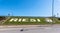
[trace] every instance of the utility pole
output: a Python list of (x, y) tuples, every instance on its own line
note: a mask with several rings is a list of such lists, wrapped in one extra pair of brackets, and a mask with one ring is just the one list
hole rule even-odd
[(52, 25), (54, 22), (54, 0), (52, 0), (52, 22), (53, 20)]
[(52, 0), (52, 18), (54, 15), (54, 0)]

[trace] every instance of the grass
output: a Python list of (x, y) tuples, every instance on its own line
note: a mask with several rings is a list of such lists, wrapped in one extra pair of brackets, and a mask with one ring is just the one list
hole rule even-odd
[(6, 22), (2, 25), (40, 25), (51, 24), (60, 24), (60, 22), (51, 23), (45, 22)]
[[(24, 17), (14, 16), (16, 17), (13, 16), (4, 23), (1, 25), (39, 25), (44, 24), (42, 25), (47, 24), (60, 24), (60, 21), (59, 23), (56, 19), (58, 18), (53, 18), (55, 22), (56, 23), (51, 22), (53, 23), (46, 22), (45, 19), (47, 17)], [(37, 19), (38, 18), (42, 21), (40, 22), (10, 22), (8, 21), (12, 18), (32, 18)], [(49, 18), (48, 16), (47, 18)], [(52, 19), (51, 17), (50, 19)]]

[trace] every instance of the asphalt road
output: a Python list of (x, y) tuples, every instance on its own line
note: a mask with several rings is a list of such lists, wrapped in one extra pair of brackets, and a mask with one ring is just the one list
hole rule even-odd
[[(0, 33), (60, 33), (60, 26), (59, 25), (57, 26), (58, 25), (54, 26), (44, 27), (36, 27), (24, 28), (0, 28)], [(23, 31), (20, 30), (23, 29)]]

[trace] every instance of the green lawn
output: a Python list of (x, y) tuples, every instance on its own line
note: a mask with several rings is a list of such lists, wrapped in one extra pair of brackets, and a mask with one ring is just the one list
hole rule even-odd
[[(60, 24), (60, 22), (58, 22), (57, 18), (53, 18), (54, 19), (54, 22), (50, 23), (45, 21), (45, 19), (46, 17), (19, 17), (19, 16), (16, 16), (16, 17), (13, 16), (13, 17), (10, 17), (10, 19), (7, 20), (5, 23), (2, 24), (2, 25), (40, 25), (40, 24)], [(9, 22), (9, 21), (11, 18), (35, 18), (35, 19), (40, 18), (41, 22)], [(47, 17), (48, 19), (49, 17)], [(52, 18), (50, 18), (51, 20)], [(55, 22), (55, 23), (54, 23)]]
[(42, 22), (6, 22), (3, 24), (8, 25), (35, 25), (46, 24), (50, 24), (52, 23)]

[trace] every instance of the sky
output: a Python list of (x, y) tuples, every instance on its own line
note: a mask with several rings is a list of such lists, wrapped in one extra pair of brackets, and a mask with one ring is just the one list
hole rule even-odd
[[(0, 0), (0, 15), (8, 15), (9, 14), (15, 16), (52, 16), (52, 0)], [(54, 15), (59, 16), (60, 16), (59, 13), (60, 15), (60, 0), (54, 0)]]

